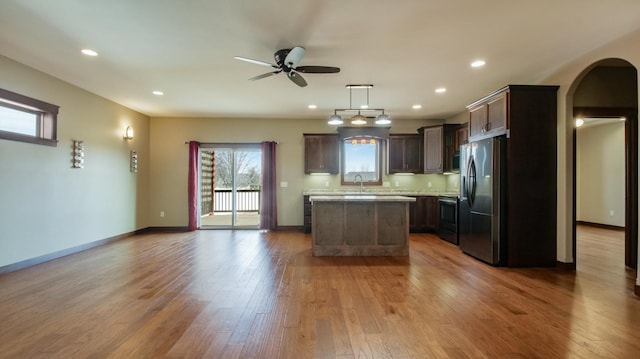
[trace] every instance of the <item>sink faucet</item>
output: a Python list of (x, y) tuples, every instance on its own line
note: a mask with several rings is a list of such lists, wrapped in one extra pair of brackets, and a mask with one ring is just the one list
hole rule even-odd
[(361, 174), (356, 174), (354, 177), (354, 182), (357, 181), (358, 177), (360, 180), (360, 192), (363, 192), (363, 178)]

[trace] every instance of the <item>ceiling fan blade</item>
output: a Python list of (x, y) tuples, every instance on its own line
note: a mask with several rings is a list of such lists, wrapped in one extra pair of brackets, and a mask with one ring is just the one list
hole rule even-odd
[(303, 77), (299, 74), (293, 71), (290, 71), (288, 74), (288, 78), (297, 85), (301, 87), (306, 87), (307, 85), (307, 83)]
[(289, 67), (292, 68), (296, 68), (296, 67), (303, 57), (305, 53), (305, 49), (302, 47), (296, 46), (291, 49), (285, 58), (284, 64)]
[(234, 56), (234, 60), (235, 59), (252, 63), (273, 68), (278, 69), (279, 67), (273, 64), (266, 62), (258, 60), (248, 58), (239, 56)]
[(296, 71), (304, 73), (336, 73), (340, 72), (340, 68), (336, 67), (320, 66), (302, 66), (294, 68)]
[(253, 81), (268, 77), (275, 75), (281, 72), (283, 70), (279, 70), (277, 71), (265, 73), (248, 79), (251, 81)]

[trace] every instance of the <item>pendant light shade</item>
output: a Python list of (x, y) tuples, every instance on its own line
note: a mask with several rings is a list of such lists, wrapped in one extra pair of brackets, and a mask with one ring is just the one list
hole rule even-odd
[(366, 118), (359, 113), (357, 115), (353, 116), (351, 120), (351, 124), (358, 125), (363, 125), (367, 123)]
[(378, 125), (383, 125), (390, 124), (391, 122), (391, 118), (387, 115), (383, 113), (384, 114), (379, 115), (376, 120), (375, 123)]
[(334, 115), (331, 115), (328, 121), (328, 124), (331, 125), (341, 125), (343, 124), (343, 120), (342, 117), (334, 113)]

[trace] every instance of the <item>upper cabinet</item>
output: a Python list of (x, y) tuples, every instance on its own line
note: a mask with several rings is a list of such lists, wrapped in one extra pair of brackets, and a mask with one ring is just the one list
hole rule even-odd
[(456, 161), (454, 160), (455, 156), (459, 151), (459, 145), (457, 145), (457, 133), (458, 125), (440, 125), (420, 128), (419, 131), (422, 135), (423, 140), (424, 156), (423, 173), (432, 174), (450, 172), (455, 172), (458, 168)]
[(422, 159), (423, 155), (422, 142), (422, 136), (418, 134), (390, 134), (387, 143), (387, 174), (402, 173), (422, 173)]
[(338, 134), (304, 134), (305, 154), (305, 174), (320, 173), (339, 174), (339, 149), (340, 147)]
[(458, 151), (460, 150), (460, 146), (468, 143), (469, 131), (469, 127), (468, 123), (464, 123), (459, 126), (456, 130), (455, 146)]
[(507, 108), (509, 91), (494, 93), (492, 96), (469, 106), (469, 141), (476, 141), (482, 139), (501, 135), (507, 133), (509, 126), (507, 112)]
[(431, 173), (443, 173), (443, 126), (436, 126), (434, 127), (425, 127), (421, 128), (423, 134), (424, 144), (424, 173), (430, 174)]

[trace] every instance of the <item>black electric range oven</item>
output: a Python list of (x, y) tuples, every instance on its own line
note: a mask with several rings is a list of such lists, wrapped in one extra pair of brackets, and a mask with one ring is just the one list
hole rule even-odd
[(438, 200), (439, 212), (439, 224), (438, 233), (439, 237), (454, 244), (458, 244), (459, 221), (458, 196), (454, 195), (440, 195)]

